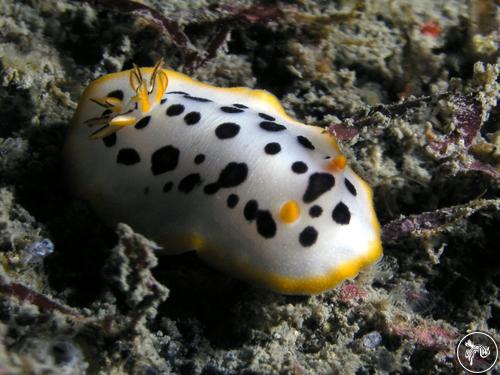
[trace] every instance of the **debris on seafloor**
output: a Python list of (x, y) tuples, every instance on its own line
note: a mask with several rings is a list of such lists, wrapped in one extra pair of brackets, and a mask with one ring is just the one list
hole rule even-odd
[(25, 256), (23, 261), (27, 263), (30, 262), (38, 262), (47, 256), (54, 252), (54, 244), (49, 238), (45, 238), (40, 241), (31, 244), (24, 249)]
[(184, 59), (185, 69), (190, 71), (199, 67), (209, 60), (215, 58), (217, 50), (227, 41), (231, 28), (236, 26), (239, 22), (244, 22), (249, 24), (264, 23), (278, 18), (283, 16), (282, 10), (279, 7), (264, 3), (253, 5), (248, 7), (231, 4), (218, 6), (216, 5), (210, 7), (209, 11), (213, 13), (220, 13), (221, 15), (216, 22), (221, 25), (219, 30), (214, 36), (204, 51), (195, 48), (179, 23), (172, 19), (166, 17), (156, 10), (148, 5), (130, 0), (80, 0), (116, 10), (129, 13), (142, 18), (159, 29), (163, 33), (167, 35), (184, 54)]
[(374, 348), (378, 346), (382, 343), (382, 337), (380, 333), (376, 331), (375, 331), (368, 333), (363, 336), (363, 342), (364, 346), (370, 349)]

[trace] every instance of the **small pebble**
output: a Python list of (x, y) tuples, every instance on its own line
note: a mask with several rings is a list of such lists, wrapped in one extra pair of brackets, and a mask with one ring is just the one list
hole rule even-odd
[(51, 254), (54, 250), (54, 244), (50, 239), (46, 238), (42, 240), (37, 242), (36, 242), (25, 248), (25, 262), (30, 262), (37, 261)]
[(72, 342), (65, 340), (59, 341), (54, 342), (51, 348), (51, 353), (53, 356), (56, 363), (57, 364), (62, 366), (65, 365), (75, 364), (81, 356), (81, 352), (79, 348), (75, 346)]
[(376, 331), (373, 331), (363, 336), (363, 343), (366, 348), (374, 348), (380, 345), (382, 341), (382, 337), (380, 333)]
[(407, 300), (409, 305), (415, 313), (424, 313), (430, 310), (433, 304), (432, 297), (431, 293), (427, 289), (423, 288), (418, 288), (420, 289), (416, 289), (410, 290), (407, 294)]

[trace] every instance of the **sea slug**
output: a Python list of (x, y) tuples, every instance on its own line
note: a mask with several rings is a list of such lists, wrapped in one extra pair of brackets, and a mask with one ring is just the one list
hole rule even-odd
[(104, 76), (91, 83), (82, 96), (70, 128), (64, 150), (64, 158), (71, 188), (83, 199), (88, 200), (97, 213), (109, 224), (124, 222), (159, 243), (167, 252), (176, 253), (194, 250), (210, 264), (235, 276), (279, 292), (289, 294), (316, 294), (332, 288), (344, 279), (354, 277), (360, 269), (379, 260), (382, 255), (379, 224), (374, 211), (371, 188), (349, 168), (333, 136), (323, 129), (301, 123), (287, 115), (277, 99), (267, 91), (244, 88), (221, 88), (202, 83), (174, 71), (163, 69), (160, 62), (152, 68), (137, 68)]

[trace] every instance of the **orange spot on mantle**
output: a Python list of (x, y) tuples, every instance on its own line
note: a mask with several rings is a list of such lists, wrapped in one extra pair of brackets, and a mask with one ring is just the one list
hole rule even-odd
[(300, 207), (296, 200), (291, 200), (289, 201), (288, 201), (281, 207), (279, 215), (281, 220), (284, 222), (289, 224), (295, 222), (300, 216)]
[(347, 158), (343, 155), (339, 155), (330, 161), (326, 168), (328, 171), (333, 172), (337, 172), (342, 171), (345, 167), (347, 163)]

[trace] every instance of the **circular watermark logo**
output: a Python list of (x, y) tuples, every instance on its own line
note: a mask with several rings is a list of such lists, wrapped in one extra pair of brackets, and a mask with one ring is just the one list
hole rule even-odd
[(460, 340), (456, 348), (456, 353), (457, 359), (462, 368), (472, 373), (479, 374), (487, 372), (494, 367), (497, 362), (499, 354), (497, 344), (491, 335), (480, 331), (475, 331), (467, 334)]

